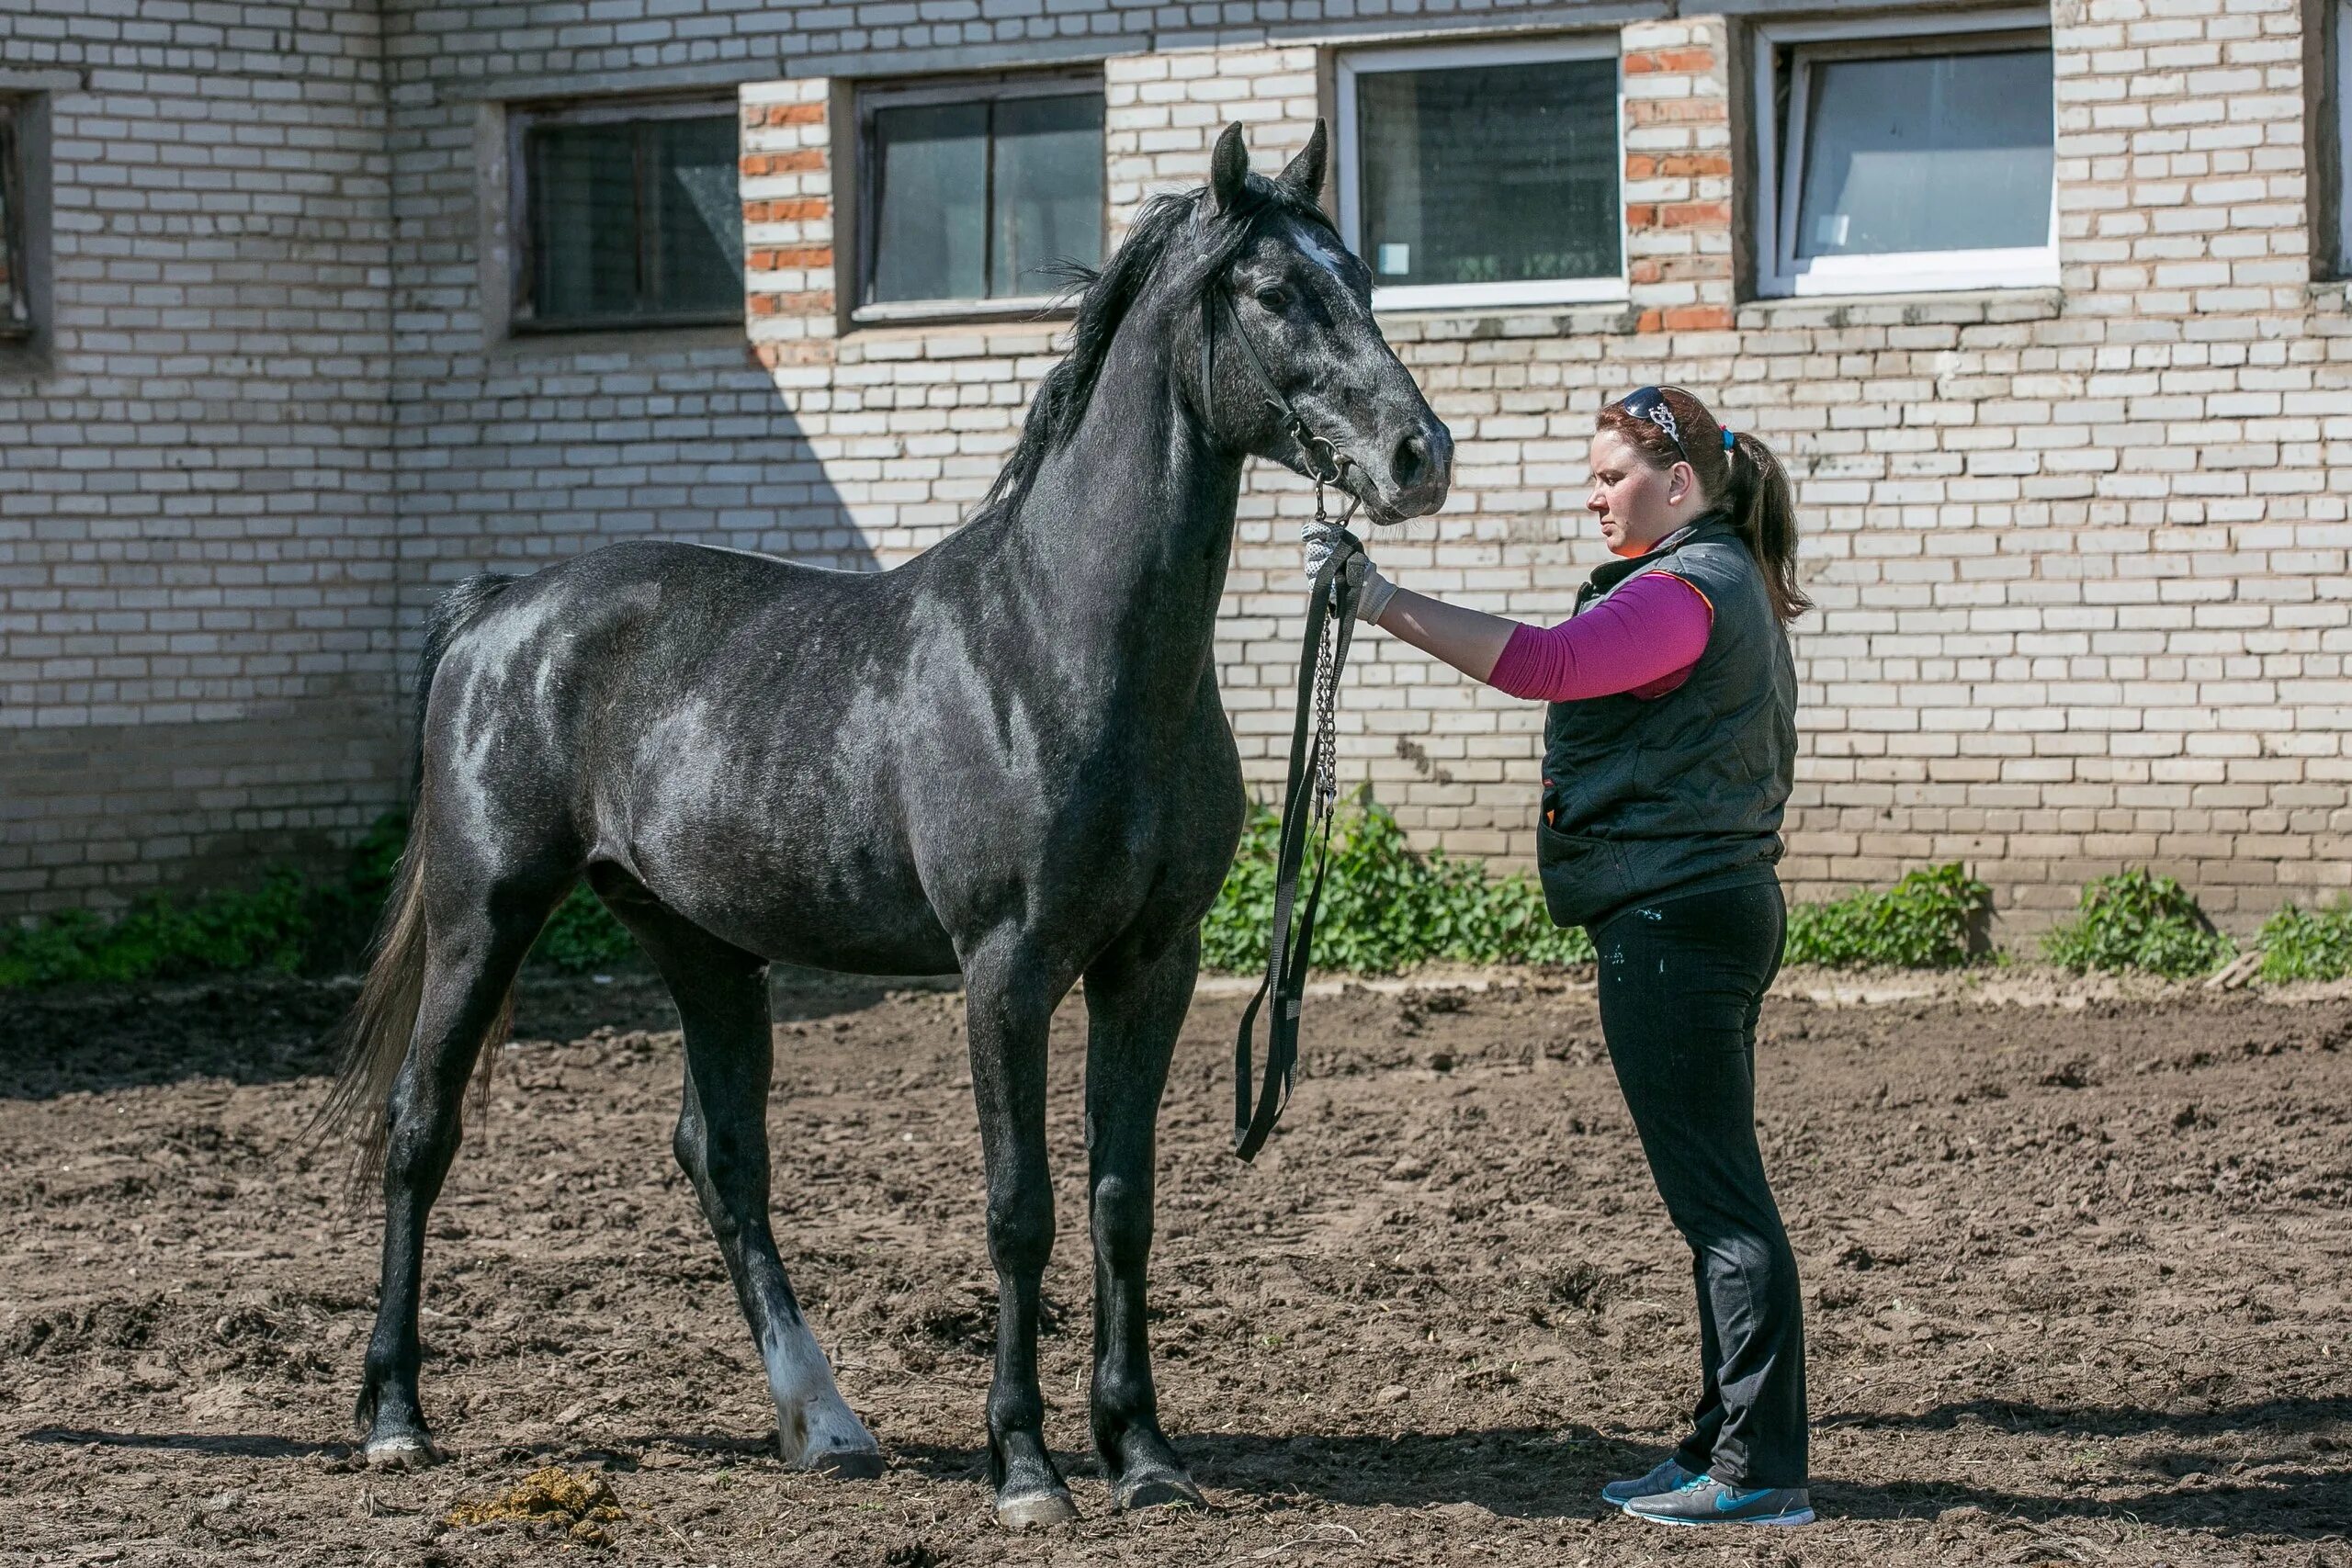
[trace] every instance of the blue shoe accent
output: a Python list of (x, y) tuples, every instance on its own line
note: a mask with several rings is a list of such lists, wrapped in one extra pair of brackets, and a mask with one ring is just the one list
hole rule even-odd
[(1642, 1477), (1611, 1482), (1604, 1485), (1600, 1494), (1603, 1502), (1621, 1508), (1635, 1499), (1668, 1493), (1704, 1478), (1700, 1473), (1689, 1471), (1670, 1457)]
[(1734, 1488), (1702, 1474), (1668, 1492), (1634, 1498), (1622, 1506), (1628, 1516), (1663, 1525), (1688, 1527), (1724, 1524), (1790, 1527), (1812, 1524), (1816, 1519), (1805, 1488)]

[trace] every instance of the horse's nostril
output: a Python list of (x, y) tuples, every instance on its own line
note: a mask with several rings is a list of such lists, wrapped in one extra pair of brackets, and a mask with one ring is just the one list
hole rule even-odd
[(1392, 457), (1392, 476), (1399, 488), (1410, 488), (1421, 479), (1430, 465), (1427, 443), (1418, 434), (1406, 436), (1398, 445)]

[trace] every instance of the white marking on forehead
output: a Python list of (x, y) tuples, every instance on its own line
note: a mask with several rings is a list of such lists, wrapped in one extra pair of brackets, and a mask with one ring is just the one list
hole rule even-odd
[(1327, 246), (1317, 233), (1303, 223), (1293, 222), (1292, 228), (1299, 248), (1331, 275), (1344, 281), (1346, 276), (1343, 261), (1340, 254)]

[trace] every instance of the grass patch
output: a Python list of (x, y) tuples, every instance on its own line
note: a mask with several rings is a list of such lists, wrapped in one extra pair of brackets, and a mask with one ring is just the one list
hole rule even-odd
[[(367, 942), (392, 883), (406, 840), (405, 817), (390, 812), (377, 820), (351, 851), (338, 874), (311, 879), (285, 865), (266, 867), (255, 887), (214, 889), (190, 895), (150, 894), (111, 921), (80, 910), (62, 911), (33, 925), (0, 927), (0, 988), (35, 989), (73, 983), (145, 981), (244, 972), (321, 974), (349, 970), (364, 962)], [(570, 974), (607, 967), (636, 952), (628, 935), (583, 886), (560, 907), (533, 950), (533, 961)]]
[(2079, 972), (2139, 970), (2177, 979), (2208, 974), (2236, 953), (2234, 942), (2215, 930), (2192, 896), (2175, 880), (2136, 868), (2096, 880), (2082, 890), (2077, 919), (2053, 929), (2041, 939), (2044, 953), (2052, 963)]
[(1838, 968), (1884, 967), (1942, 969), (1962, 966), (1989, 950), (1990, 887), (1968, 875), (1962, 864), (1953, 863), (1906, 873), (1892, 889), (1860, 891), (1839, 899), (1791, 907), (1783, 961)]
[[(308, 881), (288, 867), (267, 868), (254, 889), (147, 896), (113, 921), (70, 910), (33, 925), (0, 929), (0, 988), (37, 988), (78, 982), (126, 982), (234, 972), (331, 973), (356, 967), (396, 872), (407, 825), (397, 813), (374, 823), (335, 876)], [(1314, 950), (1318, 969), (1383, 975), (1425, 962), (1567, 964), (1594, 958), (1588, 933), (1551, 923), (1538, 882), (1522, 873), (1491, 877), (1480, 863), (1413, 851), (1392, 813), (1361, 790), (1340, 807)], [(1956, 863), (1908, 873), (1894, 886), (1791, 908), (1785, 961), (1833, 967), (1954, 968), (1984, 956), (1990, 891)], [(2236, 952), (2176, 881), (2136, 869), (2086, 886), (2078, 917), (2042, 938), (2050, 961), (2075, 970), (2142, 970), (2177, 978), (2207, 974)], [(1250, 818), (1233, 866), (1202, 929), (1204, 967), (1239, 974), (1261, 971), (1272, 915), (1279, 818), (1261, 806)], [(2352, 899), (2309, 911), (2289, 905), (2261, 928), (2262, 978), (2274, 982), (2352, 976)], [(575, 888), (544, 928), (529, 962), (562, 973), (583, 974), (633, 962), (635, 942), (583, 885)]]
[(2256, 945), (2262, 954), (2260, 976), (2266, 982), (2279, 983), (2300, 980), (2335, 980), (2352, 976), (2352, 899), (2340, 898), (2332, 905), (2306, 910), (2289, 903), (2267, 919), (2257, 934)]
[[(1568, 964), (1591, 960), (1593, 946), (1582, 929), (1555, 927), (1550, 920), (1539, 885), (1522, 873), (1490, 878), (1479, 863), (1412, 852), (1393, 815), (1362, 790), (1342, 806), (1333, 831), (1330, 865), (1316, 928), (1313, 962), (1319, 968), (1383, 975), (1422, 962)], [(1280, 818), (1261, 806), (1252, 811), (1232, 869), (1202, 929), (1204, 967), (1245, 974), (1264, 969), (1272, 909)]]

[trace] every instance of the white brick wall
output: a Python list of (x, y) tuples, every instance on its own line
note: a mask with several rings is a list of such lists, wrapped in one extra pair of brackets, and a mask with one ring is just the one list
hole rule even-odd
[(378, 15), (364, 0), (287, 6), (8, 0), (0, 6), (0, 92), (39, 91), (50, 109), (55, 331), (43, 365), (0, 355), (0, 910), (109, 901), (166, 877), (233, 869), (256, 845), (295, 854), (352, 834), (393, 790), (394, 588), (389, 374), (389, 153)]
[[(2243, 925), (2286, 893), (2352, 881), (2352, 330), (2342, 284), (2312, 281), (2301, 153), (2309, 100), (2295, 0), (2070, 0), (2056, 17), (2062, 288), (2002, 295), (1739, 303), (1732, 257), (1751, 196), (1735, 176), (1746, 61), (1737, 28), (1713, 16), (1619, 23), (1627, 81), (1628, 304), (1567, 311), (1400, 315), (1383, 324), (1458, 437), (1458, 490), (1444, 516), (1380, 542), (1383, 565), (1411, 584), (1532, 620), (1557, 615), (1598, 555), (1581, 525), (1585, 442), (1599, 403), (1646, 380), (1679, 380), (1774, 445), (1799, 478), (1809, 586), (1820, 607), (1799, 629), (1805, 741), (1787, 868), (1799, 895), (1966, 857), (2030, 924), (2092, 874), (2142, 860), (2186, 876), (2222, 917)], [(1198, 183), (1216, 129), (1245, 119), (1260, 168), (1278, 167), (1320, 112), (1334, 48), (1501, 24), (1443, 12), (1373, 20), (1291, 5), (1279, 43), (1229, 8), (1212, 22), (1142, 6), (947, 17), (916, 6), (753, 10), (649, 4), (623, 21), (449, 0), (398, 9), (384, 26), (391, 178), (391, 444), (369, 502), (398, 521), (398, 590), (367, 604), (412, 626), (435, 587), (482, 565), (535, 565), (611, 537), (655, 530), (851, 565), (890, 564), (938, 539), (986, 487), (1055, 348), (1048, 325), (842, 328), (833, 250), (836, 73), (1102, 59), (1114, 231), (1151, 191)], [(483, 287), (483, 161), (503, 101), (693, 87), (736, 99), (743, 116), (750, 336), (734, 331), (503, 343)], [(1376, 635), (1363, 642), (1344, 718), (1349, 762), (1426, 842), (1521, 860), (1530, 854), (1538, 710), (1494, 696)], [(1248, 489), (1219, 651), (1228, 707), (1259, 784), (1277, 777), (1298, 602), (1293, 538), (1306, 496), (1287, 475), (1256, 475)], [(326, 508), (311, 451), (265, 452), (306, 506)], [(11, 592), (64, 593), (68, 552), (11, 578)], [(75, 435), (102, 471), (135, 441)], [(233, 679), (315, 691), (262, 659)], [(82, 805), (25, 812), (67, 838)], [(251, 356), (242, 297), (220, 306)], [(153, 502), (121, 503), (117, 517), (170, 515)], [(348, 513), (348, 464), (328, 493)], [(0, 526), (20, 525), (13, 481)]]

